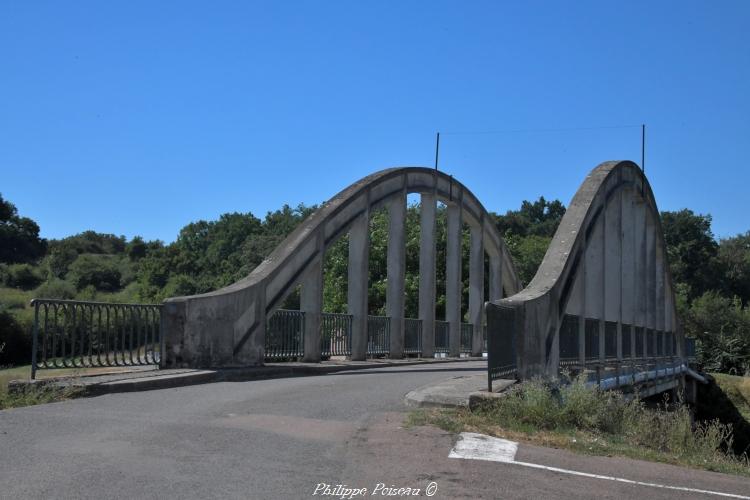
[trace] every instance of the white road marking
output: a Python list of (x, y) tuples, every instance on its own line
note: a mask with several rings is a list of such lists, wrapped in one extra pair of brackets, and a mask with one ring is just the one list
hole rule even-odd
[(449, 454), (449, 458), (456, 458), (473, 459), (502, 462), (513, 462), (518, 448), (518, 444), (512, 441), (497, 438), (475, 433), (470, 433), (466, 432), (461, 434), (455, 446)]
[(582, 472), (520, 461), (516, 461), (515, 456), (519, 444), (511, 441), (475, 433), (461, 433), (456, 444), (449, 454), (449, 458), (471, 459), (500, 462), (549, 471), (572, 475), (649, 487), (706, 494), (739, 499), (750, 500), (750, 497), (741, 495), (679, 486), (673, 486), (632, 480), (616, 477)]

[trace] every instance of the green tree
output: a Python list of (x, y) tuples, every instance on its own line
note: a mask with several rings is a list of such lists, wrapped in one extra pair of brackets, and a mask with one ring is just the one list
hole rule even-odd
[(709, 291), (694, 300), (688, 313), (684, 318), (687, 333), (699, 340), (698, 349), (699, 361), (706, 370), (743, 375), (750, 372), (750, 309), (744, 308), (738, 297), (731, 298), (722, 297), (717, 291)]
[(114, 258), (106, 255), (82, 254), (76, 260), (70, 267), (71, 280), (79, 291), (82, 291), (88, 287), (93, 287), (95, 290), (109, 292), (115, 291), (121, 289), (121, 279), (122, 275), (117, 262)]
[(717, 277), (717, 255), (718, 247), (711, 230), (711, 215), (696, 214), (687, 208), (674, 212), (666, 211), (661, 213), (661, 219), (670, 266), (674, 280), (686, 284), (688, 297), (690, 301), (710, 290), (718, 288)]
[(739, 297), (745, 305), (750, 301), (750, 231), (743, 234), (740, 234), (734, 237), (720, 240), (718, 251), (718, 261), (723, 275), (722, 284), (722, 288), (725, 294), (730, 296), (735, 295)]
[(32, 219), (19, 216), (15, 205), (4, 199), (0, 193), (0, 262), (11, 263), (27, 263), (36, 261), (43, 256), (46, 250), (47, 241), (39, 237), (39, 227)]
[(549, 237), (553, 236), (566, 210), (562, 202), (558, 200), (548, 201), (543, 196), (534, 202), (524, 200), (520, 209), (507, 211), (505, 215), (492, 214), (499, 232), (504, 236), (527, 236), (531, 235)]

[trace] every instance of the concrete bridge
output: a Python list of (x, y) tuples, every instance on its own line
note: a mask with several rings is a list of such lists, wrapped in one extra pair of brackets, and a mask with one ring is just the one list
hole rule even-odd
[[(299, 358), (311, 363), (332, 355), (344, 355), (358, 361), (374, 355), (400, 359), (406, 355), (433, 357), (437, 351), (457, 358), (463, 353), (481, 357), (484, 347), (483, 331), (487, 332), (490, 387), (494, 378), (527, 378), (538, 375), (557, 377), (563, 369), (589, 374), (604, 386), (636, 385), (659, 379), (662, 389), (675, 387), (688, 369), (685, 342), (675, 311), (674, 293), (655, 198), (641, 170), (633, 162), (604, 162), (589, 174), (574, 198), (533, 281), (523, 291), (506, 246), (483, 205), (469, 189), (450, 176), (432, 169), (411, 167), (383, 170), (356, 182), (325, 203), (282, 242), (245, 280), (208, 294), (167, 299), (162, 313), (163, 349), (162, 367), (223, 367), (257, 365), (272, 357)], [(370, 213), (386, 207), (388, 218), (386, 317), (368, 316), (368, 265)], [(326, 249), (348, 233), (348, 314), (330, 314), (323, 312), (323, 265)], [(420, 194), (419, 317), (405, 318), (405, 226), (408, 193)], [(461, 239), (464, 222), (470, 229), (468, 318), (462, 318)], [(447, 220), (446, 262), (436, 262), (436, 202), (446, 204)], [(446, 317), (436, 318), (436, 265), (445, 265)], [(300, 286), (300, 311), (280, 310), (280, 305)], [(485, 254), (489, 261), (489, 296), (485, 296)]]

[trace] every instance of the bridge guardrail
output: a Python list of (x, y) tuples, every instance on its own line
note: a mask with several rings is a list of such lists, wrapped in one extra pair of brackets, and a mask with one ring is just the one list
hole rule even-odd
[(469, 354), (472, 352), (473, 336), (473, 324), (467, 323), (461, 323), (460, 328), (460, 352)]
[(272, 360), (295, 358), (301, 358), (304, 354), (304, 333), (305, 315), (304, 311), (278, 309), (268, 318), (265, 339), (265, 359)]
[(390, 350), (390, 318), (385, 316), (368, 316), (367, 321), (367, 350), (366, 352), (368, 356), (374, 356), (387, 355)]
[(449, 323), (441, 320), (434, 320), (434, 353), (449, 353)]
[(351, 356), (352, 315), (337, 313), (322, 313), (321, 318), (321, 353), (323, 357), (338, 356)]
[(422, 350), (422, 336), (423, 332), (422, 323), (422, 319), (404, 318), (404, 354), (416, 354), (421, 356)]
[(34, 312), (31, 377), (35, 379), (37, 370), (46, 369), (156, 365), (160, 363), (163, 346), (161, 332), (161, 304), (126, 304), (39, 298), (31, 301)]

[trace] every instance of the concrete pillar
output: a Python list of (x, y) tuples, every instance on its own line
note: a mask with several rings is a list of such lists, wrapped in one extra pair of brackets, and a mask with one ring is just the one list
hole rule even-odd
[(586, 276), (587, 272), (586, 266), (587, 242), (585, 231), (583, 232), (581, 257), (576, 286), (578, 287), (576, 294), (579, 298), (578, 344), (579, 352), (579, 362), (581, 367), (585, 367), (586, 357), (586, 352), (585, 345), (586, 340), (585, 336), (586, 322), (586, 300), (587, 280)]
[(622, 189), (618, 189), (617, 193), (611, 197), (610, 201), (606, 204), (605, 215), (606, 224), (605, 231), (605, 298), (605, 313), (604, 320), (616, 323), (615, 342), (615, 354), (617, 359), (621, 359), (621, 319), (622, 313), (621, 309), (622, 265), (622, 206), (621, 199)]
[(460, 357), (461, 292), (461, 249), (462, 231), (461, 208), (459, 204), (449, 203), (447, 207), (447, 221), (446, 270), (446, 320), (449, 324), (449, 356), (454, 357)]
[(436, 196), (432, 193), (425, 193), (421, 195), (420, 220), (419, 299), (419, 318), (422, 323), (422, 356), (429, 358), (434, 357), (436, 281)]
[[(655, 233), (655, 315), (656, 331), (665, 332), (665, 273), (663, 249), (658, 243), (658, 239)], [(661, 352), (665, 353), (666, 336), (662, 334), (657, 340), (661, 345)]]
[(406, 262), (405, 239), (406, 215), (406, 189), (388, 203), (389, 223), (387, 254), (387, 272), (386, 313), (390, 320), (390, 345), (389, 354), (390, 358), (399, 359), (403, 357), (404, 341), (405, 266)]
[[(634, 323), (641, 328), (641, 337), (642, 345), (647, 346), (643, 337), (647, 323), (646, 299), (647, 271), (646, 213), (646, 209), (644, 201), (640, 198), (640, 190), (636, 188), (634, 208), (634, 237), (635, 257), (634, 261), (635, 273), (634, 290), (635, 294), (634, 303)], [(638, 356), (643, 356), (643, 351), (637, 352)], [(647, 352), (651, 352), (646, 346)]]
[[(646, 320), (647, 326), (651, 331), (656, 331), (656, 237), (656, 231), (653, 219), (647, 211), (646, 226), (646, 273)], [(649, 356), (656, 356), (656, 334), (652, 336), (652, 342), (648, 347)]]
[(503, 296), (503, 281), (502, 258), (502, 249), (498, 249), (498, 254), (496, 255), (489, 254), (489, 296), (488, 300), (493, 301), (500, 300)]
[(484, 300), (484, 256), (483, 231), (481, 224), (478, 226), (471, 226), (470, 258), (469, 269), (470, 274), (469, 279), (470, 283), (469, 292), (469, 322), (473, 325), (472, 347), (471, 356), (481, 356), (483, 348), (482, 341), (482, 315)]
[(352, 225), (349, 234), (348, 290), (348, 311), (352, 316), (351, 360), (365, 360), (367, 347), (368, 286), (369, 276), (369, 208), (364, 213), (357, 218)]
[(304, 328), (304, 353), (303, 362), (320, 362), (321, 358), (321, 315), (323, 304), (323, 252), (321, 251), (311, 263), (302, 282), (300, 297), (300, 309), (305, 313)]
[[(599, 342), (603, 341), (602, 325), (604, 310), (604, 213), (602, 212), (594, 223), (593, 228), (586, 239), (585, 256), (585, 280), (584, 285), (585, 291), (584, 310), (586, 318), (599, 320)], [(600, 345), (599, 354), (603, 354), (603, 345)], [(592, 357), (599, 355), (592, 353)]]
[(621, 332), (621, 339), (627, 336), (630, 338), (630, 352), (622, 352), (622, 356), (634, 357), (635, 341), (635, 306), (636, 292), (635, 288), (636, 276), (635, 223), (634, 193), (630, 189), (622, 191), (621, 202), (622, 206), (621, 221), (621, 239), (622, 243), (621, 260), (621, 321), (623, 325)]

